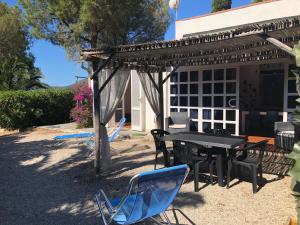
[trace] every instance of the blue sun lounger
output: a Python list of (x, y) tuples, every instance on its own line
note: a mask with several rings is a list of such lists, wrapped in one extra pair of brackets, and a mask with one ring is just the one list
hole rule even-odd
[[(111, 223), (122, 225), (134, 224), (147, 219), (151, 219), (159, 224), (171, 224), (165, 212), (172, 203), (180, 189), (189, 171), (189, 167), (186, 165), (180, 165), (178, 166), (170, 167), (141, 173), (133, 177), (130, 181), (127, 193), (124, 198), (120, 199), (109, 200), (102, 188), (96, 196), (96, 201), (99, 208), (99, 212), (102, 219), (103, 224), (107, 225)], [(166, 221), (162, 223), (154, 217), (162, 214)], [(105, 210), (109, 214), (106, 216)]]
[[(64, 140), (68, 139), (85, 138), (92, 138), (96, 135), (95, 134), (94, 132), (86, 132), (88, 133), (83, 133), (71, 134), (56, 136), (55, 135), (54, 140)], [(119, 123), (117, 128), (109, 137), (109, 142), (111, 142), (115, 140), (119, 135), (120, 132), (123, 128), (125, 124), (126, 120), (126, 118), (124, 117), (122, 117)], [(91, 139), (90, 141), (92, 141)]]
[(73, 139), (74, 138), (90, 138), (95, 136), (95, 133), (93, 132), (89, 132), (87, 133), (83, 133), (71, 134), (65, 135), (55, 136), (54, 139), (55, 140)]

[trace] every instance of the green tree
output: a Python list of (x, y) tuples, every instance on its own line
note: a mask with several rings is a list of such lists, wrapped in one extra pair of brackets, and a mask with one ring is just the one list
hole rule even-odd
[[(290, 171), (290, 174), (292, 178), (292, 189), (293, 193), (296, 198), (297, 202), (297, 206), (296, 207), (297, 211), (298, 225), (300, 221), (300, 97), (296, 101), (296, 108), (294, 112), (293, 113), (294, 117), (294, 121), (293, 121), (295, 128), (295, 142), (292, 153), (290, 153), (289, 158), (293, 159), (294, 163)], [(296, 69), (292, 71), (296, 77), (297, 78), (296, 83), (297, 91), (299, 96), (300, 96), (300, 42), (294, 46), (294, 50), (296, 58)]]
[(214, 0), (212, 4), (212, 12), (216, 12), (224, 10), (232, 8), (231, 7), (232, 1), (230, 0)]
[(263, 2), (265, 0), (253, 0), (253, 3)]
[(0, 90), (20, 89), (24, 90), (45, 87), (47, 86), (40, 82), (41, 74), (40, 70), (34, 66), (34, 57), (29, 53), (29, 49), (31, 40), (27, 27), (24, 23), (21, 16), (21, 12), (18, 8), (14, 7), (10, 7), (3, 3), (0, 3)]
[(132, 0), (128, 1), (112, 0), (87, 0), (83, 1), (65, 0), (19, 0), (25, 11), (27, 23), (32, 27), (32, 33), (35, 37), (50, 40), (53, 44), (63, 46), (68, 52), (70, 57), (74, 59), (78, 58), (79, 51), (84, 48), (107, 48), (122, 44), (129, 44), (137, 42), (144, 42), (163, 39), (166, 30), (170, 21), (170, 17), (168, 11), (168, 5), (166, 0)]
[[(23, 7), (27, 24), (31, 26), (33, 35), (38, 38), (46, 39), (56, 45), (63, 46), (66, 50), (71, 58), (78, 59), (80, 50), (84, 48), (99, 48), (103, 49), (118, 45), (152, 41), (163, 39), (165, 33), (170, 22), (170, 17), (168, 9), (168, 0), (84, 0), (80, 1), (72, 0), (19, 0)], [(95, 110), (94, 114), (95, 138), (96, 142), (95, 155), (95, 167), (97, 173), (100, 169), (100, 147), (99, 136), (100, 130), (99, 97), (94, 93), (94, 104)], [(101, 151), (103, 166), (108, 165), (110, 160), (108, 155), (105, 151)], [(93, 83), (94, 90), (100, 89), (96, 78)], [(97, 65), (93, 62), (93, 70)]]

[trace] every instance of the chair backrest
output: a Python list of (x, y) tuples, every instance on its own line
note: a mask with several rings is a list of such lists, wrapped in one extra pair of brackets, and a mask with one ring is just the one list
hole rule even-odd
[(279, 120), (279, 115), (277, 111), (267, 111), (267, 113), (265, 119), (266, 120), (271, 123), (273, 123)]
[(173, 141), (174, 151), (174, 160), (177, 161), (177, 159), (180, 160), (180, 163), (187, 164), (191, 166), (193, 165), (194, 158), (198, 155), (198, 150), (199, 146), (195, 144), (189, 142), (183, 141)]
[(155, 129), (151, 130), (151, 133), (154, 139), (156, 150), (157, 151), (167, 151), (166, 145), (164, 140), (163, 142), (161, 139), (161, 138), (165, 136), (170, 134), (169, 132), (159, 129)]
[(257, 155), (256, 160), (256, 164), (258, 164), (262, 162), (268, 140), (264, 140), (257, 143), (247, 143), (246, 147), (242, 150), (244, 151), (251, 152)]
[(188, 112), (171, 112), (170, 115), (171, 119), (174, 124), (186, 124), (186, 122), (189, 117), (188, 116)]
[(295, 130), (294, 125), (290, 122), (275, 122), (274, 127), (274, 129), (275, 133), (281, 131), (293, 131)]
[(170, 205), (173, 201), (176, 196), (188, 173), (189, 168), (186, 164), (178, 166), (155, 170), (141, 173), (132, 178), (130, 182), (128, 191), (126, 196), (122, 200), (118, 207), (115, 215), (112, 219), (115, 217), (120, 217), (121, 214), (124, 219), (124, 224), (132, 224), (153, 216), (157, 215), (165, 211)]
[(258, 111), (250, 111), (248, 117), (249, 120), (257, 122), (260, 120), (260, 112)]
[(117, 129), (110, 135), (109, 136), (109, 142), (111, 142), (115, 140), (119, 135), (120, 132), (123, 128), (125, 124), (126, 120), (125, 116), (124, 118), (123, 116), (119, 122)]
[(223, 129), (210, 129), (208, 130), (204, 133), (218, 136), (222, 136), (227, 137), (231, 136), (231, 134), (229, 130)]

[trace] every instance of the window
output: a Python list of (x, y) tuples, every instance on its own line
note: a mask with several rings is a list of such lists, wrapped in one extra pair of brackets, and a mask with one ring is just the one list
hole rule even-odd
[(186, 112), (189, 114), (192, 121), (191, 130), (198, 130), (198, 126), (199, 116), (198, 117), (199, 109), (199, 99), (200, 87), (199, 83), (201, 79), (199, 79), (199, 72), (194, 70), (192, 71), (182, 71), (175, 74), (171, 77), (170, 82), (170, 112)]
[(202, 80), (202, 121), (203, 119), (202, 127), (202, 131), (212, 128), (217, 129), (229, 128), (227, 129), (233, 134), (237, 134), (238, 126), (236, 119), (237, 115), (238, 99), (238, 93), (237, 86), (238, 76), (236, 68), (229, 68), (225, 69), (204, 70)]
[(293, 73), (292, 70), (295, 69), (296, 66), (294, 64), (290, 64), (292, 65), (289, 65), (288, 77), (287, 86), (288, 84), (287, 91), (287, 111), (289, 112), (293, 112), (296, 107), (296, 99), (298, 98), (298, 94), (296, 88), (296, 78)]

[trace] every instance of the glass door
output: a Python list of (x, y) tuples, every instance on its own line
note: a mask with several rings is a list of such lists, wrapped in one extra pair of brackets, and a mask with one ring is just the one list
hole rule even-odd
[(222, 68), (216, 69), (206, 70), (202, 71), (201, 106), (201, 111), (200, 115), (201, 121), (200, 130), (204, 132), (209, 129), (226, 129), (230, 131), (233, 135), (239, 135), (239, 81), (239, 74), (237, 68)]

